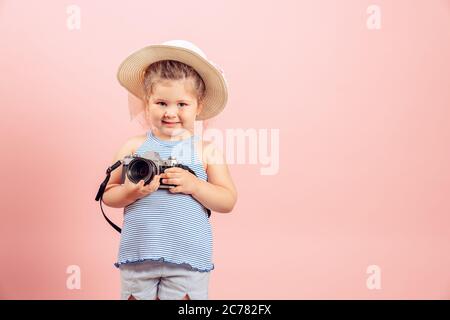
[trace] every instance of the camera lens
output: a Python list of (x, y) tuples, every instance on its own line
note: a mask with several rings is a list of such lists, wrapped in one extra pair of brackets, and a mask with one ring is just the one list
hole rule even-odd
[(139, 181), (143, 179), (145, 185), (149, 183), (152, 179), (156, 172), (156, 165), (152, 161), (145, 159), (137, 158), (132, 160), (129, 164), (128, 170), (127, 174), (130, 181), (134, 183), (138, 183)]

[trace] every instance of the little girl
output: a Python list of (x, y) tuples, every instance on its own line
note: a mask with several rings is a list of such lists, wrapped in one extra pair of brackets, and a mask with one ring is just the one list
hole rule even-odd
[[(202, 51), (190, 42), (175, 40), (159, 45), (148, 46), (130, 55), (119, 67), (118, 80), (129, 92), (144, 102), (146, 119), (152, 124), (152, 128), (145, 134), (130, 138), (116, 154), (113, 163), (133, 153), (142, 156), (149, 151), (157, 152), (163, 160), (173, 156), (179, 162), (189, 167), (195, 174), (178, 167), (169, 168), (159, 175), (155, 175), (149, 184), (144, 184), (143, 180), (135, 184), (126, 177), (121, 185), (122, 166), (113, 171), (102, 200), (108, 206), (117, 208), (124, 207), (124, 219), (118, 258), (115, 266), (121, 270), (121, 299), (208, 299), (209, 272), (215, 268), (212, 262), (212, 232), (207, 210), (224, 213), (232, 211), (237, 199), (237, 193), (223, 156), (217, 149), (194, 134), (194, 120), (204, 120), (215, 116), (224, 109), (227, 98), (227, 85), (221, 70), (208, 60)], [(159, 188), (161, 182), (175, 186), (169, 189)]]

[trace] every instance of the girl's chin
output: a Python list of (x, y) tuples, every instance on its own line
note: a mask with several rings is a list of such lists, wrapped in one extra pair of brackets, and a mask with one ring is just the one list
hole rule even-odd
[(160, 128), (160, 131), (169, 135), (176, 136), (180, 135), (184, 133), (189, 132), (189, 130), (182, 127), (177, 127), (171, 128), (162, 126), (164, 127)]

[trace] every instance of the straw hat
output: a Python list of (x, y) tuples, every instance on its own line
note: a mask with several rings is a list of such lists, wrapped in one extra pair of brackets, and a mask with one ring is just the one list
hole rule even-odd
[[(151, 45), (143, 48), (133, 53), (124, 60), (119, 67), (117, 74), (118, 81), (124, 87), (134, 96), (143, 101), (145, 100), (144, 77), (145, 71), (150, 64), (162, 60), (175, 60), (186, 64), (194, 68), (204, 81), (206, 88), (202, 111), (196, 118), (196, 120), (203, 120), (214, 117), (222, 111), (226, 105), (228, 94), (226, 81), (222, 70), (215, 64), (211, 61), (207, 59), (205, 54), (200, 49), (190, 42), (183, 40), (171, 40), (159, 45)], [(134, 114), (138, 111), (129, 110)], [(142, 103), (142, 107), (146, 104)]]

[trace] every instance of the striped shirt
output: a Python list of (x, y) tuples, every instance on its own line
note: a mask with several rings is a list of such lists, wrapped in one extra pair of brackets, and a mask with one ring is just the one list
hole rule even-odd
[[(160, 189), (132, 203), (124, 208), (124, 219), (117, 262), (113, 265), (117, 267), (122, 264), (155, 260), (178, 264), (185, 264), (193, 270), (207, 273), (215, 268), (212, 262), (212, 229), (204, 206), (190, 195), (179, 193), (171, 193), (166, 189)], [(162, 160), (171, 156), (194, 171), (199, 179), (207, 181), (207, 175), (196, 151), (196, 143), (200, 139), (195, 135), (180, 141), (165, 141), (155, 137), (150, 129), (147, 134), (145, 142), (134, 152), (141, 157), (148, 151), (158, 152)]]

